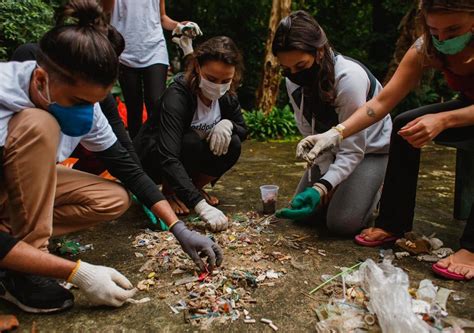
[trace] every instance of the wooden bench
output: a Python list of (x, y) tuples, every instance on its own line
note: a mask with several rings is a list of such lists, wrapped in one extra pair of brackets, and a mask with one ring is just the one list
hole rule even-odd
[(436, 144), (457, 148), (456, 159), (455, 193), (454, 200), (454, 212), (453, 214), (455, 219), (463, 220), (467, 220), (472, 206), (474, 202), (474, 139), (454, 143), (437, 141)]

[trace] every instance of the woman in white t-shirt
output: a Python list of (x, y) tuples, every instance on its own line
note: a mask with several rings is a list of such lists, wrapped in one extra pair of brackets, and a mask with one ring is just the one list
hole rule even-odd
[(229, 37), (214, 37), (199, 46), (189, 60), (186, 72), (175, 77), (173, 82), (164, 93), (157, 112), (147, 121), (134, 141), (135, 147), (146, 172), (158, 183), (163, 184), (163, 192), (177, 214), (189, 214), (189, 208), (194, 208), (203, 220), (208, 223), (213, 231), (225, 230), (228, 226), (227, 217), (214, 206), (218, 204), (217, 198), (209, 196), (203, 189), (205, 185), (216, 181), (237, 162), (241, 151), (241, 142), (245, 139), (247, 131), (235, 91), (240, 82), (243, 64), (242, 57), (234, 42)]
[[(297, 146), (297, 156), (306, 160), (314, 135), (325, 131), (347, 118), (359, 107), (383, 88), (365, 66), (354, 60), (336, 53), (331, 47), (325, 33), (313, 17), (303, 11), (297, 11), (282, 20), (278, 27), (273, 41), (272, 50), (283, 68), (288, 92), (299, 130), (305, 138)], [(343, 235), (353, 235), (366, 226), (377, 204), (380, 190), (387, 165), (390, 134), (392, 126), (389, 115), (366, 130), (359, 133), (346, 141), (337, 149), (329, 150), (309, 167), (301, 180), (290, 207), (277, 212), (277, 216), (297, 220), (303, 220), (314, 217), (318, 220), (325, 220), (330, 231)]]
[(166, 43), (162, 29), (173, 31), (173, 35), (180, 35), (184, 32), (196, 35), (202, 34), (198, 25), (192, 22), (178, 23), (165, 14), (165, 0), (103, 0), (102, 2), (105, 10), (111, 11), (111, 24), (123, 35), (126, 45), (124, 52), (120, 55), (120, 66), (119, 79), (127, 109), (127, 116), (128, 130), (132, 139), (136, 136), (142, 124), (142, 114), (144, 101), (149, 116), (156, 107), (159, 99), (166, 88), (166, 81), (169, 63)]

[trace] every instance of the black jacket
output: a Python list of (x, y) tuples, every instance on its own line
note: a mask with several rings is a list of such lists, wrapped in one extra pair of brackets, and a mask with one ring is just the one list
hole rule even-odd
[[(165, 91), (160, 101), (158, 110), (152, 115), (142, 127), (134, 142), (135, 148), (139, 157), (148, 173), (152, 174), (152, 179), (162, 178), (171, 186), (181, 200), (189, 207), (193, 207), (204, 198), (195, 187), (180, 160), (181, 146), (183, 136), (190, 128), (193, 117), (197, 107), (197, 96), (192, 93), (185, 80), (183, 74), (178, 74), (171, 85)], [(229, 119), (233, 124), (233, 134), (237, 135), (242, 142), (246, 139), (247, 129), (241, 111), (239, 102), (236, 96), (226, 93), (219, 101), (222, 119)], [(154, 160), (153, 166), (160, 170), (149, 170), (147, 166), (150, 159)], [(160, 175), (153, 175), (160, 171)]]

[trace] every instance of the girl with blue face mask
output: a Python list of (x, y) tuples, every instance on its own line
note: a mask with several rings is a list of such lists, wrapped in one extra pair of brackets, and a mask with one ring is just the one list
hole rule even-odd
[(198, 46), (188, 61), (188, 67), (185, 73), (178, 74), (171, 85), (166, 89), (156, 113), (145, 123), (142, 129), (134, 140), (135, 148), (147, 173), (156, 181), (163, 184), (163, 192), (177, 214), (189, 214), (192, 207), (210, 227), (213, 232), (228, 229), (228, 220), (224, 213), (215, 207), (219, 203), (218, 199), (208, 194), (203, 188), (207, 184), (214, 183), (237, 162), (241, 151), (241, 143), (245, 138), (247, 132), (235, 90), (239, 85), (243, 66), (242, 56), (234, 43), (229, 37), (213, 37)]
[[(187, 229), (183, 222), (179, 220), (155, 184), (117, 139), (102, 111), (99, 103), (109, 94), (118, 74), (118, 56), (123, 48), (123, 40), (118, 32), (104, 21), (102, 10), (96, 0), (71, 0), (59, 14), (57, 25), (41, 37), (36, 61), (0, 63), (0, 150), (2, 161), (2, 185), (0, 189), (0, 215), (4, 217), (0, 222), (0, 264), (4, 269), (0, 275), (0, 297), (14, 303), (26, 312), (49, 313), (64, 310), (73, 306), (74, 298), (71, 292), (61, 287), (56, 280), (49, 279), (44, 276), (65, 279), (80, 287), (92, 303), (119, 307), (135, 294), (132, 284), (122, 275), (113, 269), (81, 262), (62, 261), (52, 256), (42, 256), (41, 251), (47, 252), (48, 238), (80, 230), (121, 216), (130, 206), (129, 190), (157, 216), (164, 221), (187, 253), (202, 271), (206, 268), (199, 254), (206, 253), (210, 270), (222, 261), (221, 250), (208, 237)], [(67, 159), (79, 144), (97, 156), (113, 176), (120, 180), (121, 184), (90, 174), (67, 168), (57, 164)], [(39, 262), (27, 261), (35, 251)], [(15, 241), (19, 239), (22, 250), (14, 249)]]
[[(358, 244), (365, 246), (376, 246), (392, 242), (412, 228), (413, 224), (420, 155), (420, 149), (433, 140), (450, 143), (472, 142), (474, 138), (474, 44), (472, 36), (474, 29), (474, 2), (470, 0), (420, 0), (420, 11), (423, 34), (407, 52), (394, 75), (379, 95), (369, 101), (348, 119), (341, 124), (317, 137), (312, 148), (312, 154), (315, 158), (327, 147), (337, 145), (346, 138), (374, 123), (386, 115), (412, 90), (416, 88), (426, 70), (435, 69), (443, 73), (449, 87), (459, 93), (459, 98), (446, 102), (422, 107), (401, 113), (394, 119), (388, 168), (385, 178), (379, 215), (373, 228), (364, 229), (355, 239)], [(461, 240), (461, 249), (453, 255), (433, 265), (433, 272), (453, 280), (468, 280), (474, 278), (474, 202)]]

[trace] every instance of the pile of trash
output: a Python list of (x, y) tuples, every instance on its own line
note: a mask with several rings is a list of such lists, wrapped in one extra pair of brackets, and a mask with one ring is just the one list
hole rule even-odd
[(434, 234), (430, 236), (426, 236), (413, 232), (407, 232), (404, 236), (396, 241), (395, 245), (402, 250), (393, 254), (399, 259), (410, 256), (416, 256), (417, 260), (434, 263), (453, 254), (454, 252), (451, 248), (445, 247), (443, 243), (440, 239), (436, 238)]
[[(205, 327), (216, 321), (223, 323), (227, 321), (234, 321), (240, 318), (246, 323), (251, 324), (257, 322), (249, 315), (249, 310), (258, 301), (251, 296), (255, 289), (262, 286), (274, 286), (281, 277), (287, 273), (282, 264), (291, 262), (292, 257), (279, 251), (266, 252), (266, 247), (270, 241), (265, 235), (273, 233), (268, 227), (272, 222), (272, 216), (266, 216), (260, 217), (257, 213), (251, 212), (244, 215), (240, 214), (234, 216), (231, 220), (232, 225), (229, 229), (218, 234), (207, 234), (226, 251), (232, 251), (232, 255), (227, 255), (225, 264), (211, 272), (198, 273), (193, 262), (184, 252), (174, 236), (166, 232), (156, 232), (148, 229), (134, 238), (133, 243), (136, 258), (147, 258), (146, 262), (138, 270), (147, 277), (136, 285), (139, 290), (146, 291), (163, 288), (173, 293), (173, 299), (168, 304), (172, 312), (176, 314), (183, 314), (185, 321)], [(189, 227), (203, 230), (205, 226), (199, 220), (195, 219), (188, 223)], [(166, 272), (173, 277), (173, 281), (168, 283), (159, 281), (159, 276)], [(275, 326), (270, 320), (269, 327)]]
[(315, 310), (318, 321), (316, 325), (317, 332), (359, 332), (363, 331), (376, 332), (427, 332), (463, 332), (463, 328), (474, 328), (474, 322), (450, 316), (446, 310), (446, 305), (452, 290), (435, 287), (431, 280), (422, 280), (417, 289), (410, 289), (408, 275), (401, 269), (392, 265), (391, 260), (384, 259), (382, 263), (376, 263), (368, 258), (365, 262), (357, 264), (349, 269), (344, 269), (339, 275), (343, 282), (335, 282), (334, 278), (322, 277), (325, 281), (322, 285), (314, 290), (320, 290), (330, 298), (329, 302), (320, 306)]

